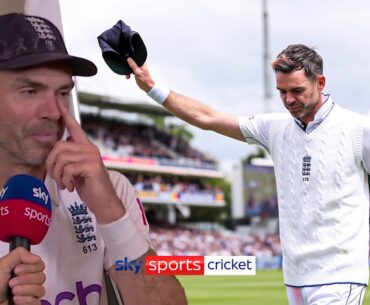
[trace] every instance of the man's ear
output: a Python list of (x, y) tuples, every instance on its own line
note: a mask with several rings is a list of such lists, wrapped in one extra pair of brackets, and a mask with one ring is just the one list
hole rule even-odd
[(324, 75), (319, 75), (318, 77), (317, 75), (317, 80), (318, 88), (320, 92), (323, 91), (324, 88), (326, 83), (326, 79)]

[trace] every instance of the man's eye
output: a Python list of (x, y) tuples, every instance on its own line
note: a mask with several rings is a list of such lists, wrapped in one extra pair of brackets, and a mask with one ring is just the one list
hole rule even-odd
[(58, 94), (62, 97), (69, 97), (70, 93), (70, 91), (60, 91)]
[(29, 88), (21, 90), (21, 93), (27, 95), (33, 95), (37, 94), (37, 91), (33, 88)]

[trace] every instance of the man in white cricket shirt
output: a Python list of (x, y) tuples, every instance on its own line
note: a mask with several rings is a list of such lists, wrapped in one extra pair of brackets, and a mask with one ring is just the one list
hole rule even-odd
[[(149, 276), (145, 274), (144, 262), (141, 269), (119, 271), (115, 267), (115, 261), (125, 259), (136, 266), (148, 255), (155, 255), (150, 243), (149, 230), (144, 211), (132, 185), (119, 173), (107, 171), (104, 166), (98, 148), (89, 141), (80, 126), (68, 111), (70, 93), (74, 85), (71, 75), (92, 76), (98, 71), (92, 62), (68, 54), (59, 31), (49, 20), (39, 17), (15, 13), (0, 16), (0, 185), (4, 185), (11, 176), (22, 173), (34, 176), (44, 181), (51, 195), (52, 207), (51, 225), (45, 238), (39, 245), (32, 246), (32, 253), (18, 247), (8, 254), (8, 244), (0, 241), (0, 304), (35, 305), (69, 304), (74, 305), (98, 305), (107, 303), (103, 272), (107, 271), (115, 283), (125, 305), (144, 305), (187, 304), (184, 292), (178, 281), (173, 276)], [(71, 136), (65, 141), (61, 140), (65, 127)], [(13, 299), (9, 299), (8, 289), (12, 291)]]
[(263, 114), (248, 116), (239, 116), (223, 113), (193, 99), (179, 94), (162, 87), (153, 81), (146, 65), (139, 67), (129, 58), (128, 63), (134, 72), (138, 86), (157, 102), (161, 104), (176, 116), (202, 129), (214, 131), (237, 140), (260, 144), (267, 149), (273, 158), (278, 192), (280, 233), (283, 253), (283, 270), (289, 305), (361, 304), (368, 281), (369, 205), (369, 188), (367, 175), (370, 171), (370, 127), (369, 118), (342, 108), (331, 99), (330, 95), (323, 94), (325, 83), (322, 58), (316, 51), (306, 46), (297, 44), (289, 46), (279, 54), (272, 64), (276, 77), (276, 85), (284, 105), (290, 114)]

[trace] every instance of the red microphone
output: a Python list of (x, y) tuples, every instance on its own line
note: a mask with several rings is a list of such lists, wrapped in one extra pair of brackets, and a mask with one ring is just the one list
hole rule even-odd
[(51, 200), (49, 192), (43, 182), (37, 178), (27, 175), (15, 175), (9, 179), (0, 192), (0, 241), (9, 242), (9, 252), (17, 247), (21, 246), (30, 251), (30, 245), (35, 245), (40, 243), (47, 233), (51, 220)]

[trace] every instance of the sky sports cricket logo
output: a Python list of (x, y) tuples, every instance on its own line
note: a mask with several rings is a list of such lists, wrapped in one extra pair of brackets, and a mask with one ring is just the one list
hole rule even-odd
[(131, 260), (130, 262), (126, 256), (123, 260), (117, 260), (115, 263), (115, 271), (128, 271), (137, 274), (142, 267), (145, 268), (145, 273), (148, 275), (256, 275), (256, 260), (255, 256), (147, 256), (143, 265), (143, 260)]

